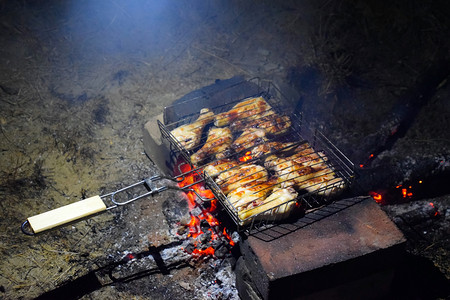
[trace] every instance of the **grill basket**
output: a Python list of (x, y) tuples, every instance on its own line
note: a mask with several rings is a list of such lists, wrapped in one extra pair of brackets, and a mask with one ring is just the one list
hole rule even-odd
[[(331, 203), (336, 199), (335, 193), (330, 193), (331, 190), (342, 190), (351, 185), (354, 179), (354, 165), (334, 144), (317, 129), (312, 129), (302, 118), (302, 113), (296, 110), (293, 102), (288, 98), (271, 82), (255, 78), (250, 80), (241, 80), (213, 89), (203, 89), (198, 92), (192, 93), (177, 101), (171, 107), (166, 107), (164, 111), (164, 123), (157, 121), (160, 130), (163, 142), (170, 154), (170, 160), (166, 162), (168, 169), (175, 170), (181, 159), (185, 163), (190, 164), (193, 171), (199, 173), (207, 186), (213, 193), (240, 231), (244, 229), (249, 232), (255, 229), (265, 228), (280, 221), (295, 217)], [(325, 154), (327, 158), (326, 163), (336, 176), (342, 179), (334, 184), (323, 187), (311, 192), (304, 190), (298, 191), (298, 196), (294, 199), (245, 218), (241, 218), (238, 211), (211, 176), (205, 172), (201, 172), (201, 168), (212, 161), (207, 161), (198, 166), (193, 166), (190, 156), (197, 151), (206, 140), (206, 133), (209, 127), (204, 128), (199, 147), (187, 151), (182, 145), (170, 132), (177, 127), (195, 122), (199, 116), (200, 109), (208, 108), (217, 114), (229, 111), (236, 104), (249, 97), (263, 97), (278, 115), (289, 115), (292, 124), (288, 133), (276, 138), (276, 141), (282, 142), (301, 143), (308, 142), (315, 152)], [(264, 156), (250, 161), (255, 164), (263, 165)], [(233, 158), (237, 158), (240, 154), (232, 154)], [(284, 213), (275, 213), (282, 210), (288, 211)], [(282, 209), (289, 206), (293, 209)]]

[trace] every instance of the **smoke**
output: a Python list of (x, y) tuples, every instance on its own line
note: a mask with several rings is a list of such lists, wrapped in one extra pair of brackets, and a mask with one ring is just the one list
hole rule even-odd
[(157, 0), (151, 1), (138, 0), (128, 1), (116, 1), (102, 0), (100, 1), (70, 1), (65, 13), (68, 21), (66, 25), (62, 27), (65, 35), (71, 38), (71, 43), (75, 50), (75, 54), (82, 56), (90, 52), (103, 55), (135, 55), (144, 53), (150, 55), (161, 55), (182, 32), (182, 20), (179, 15), (180, 10), (175, 6), (174, 2)]
[(16, 27), (31, 34), (50, 56), (57, 57), (68, 53), (76, 61), (94, 56), (105, 59), (112, 55), (125, 57), (138, 55), (153, 58), (163, 56), (179, 45), (202, 37), (202, 31), (205, 23), (213, 20), (214, 25), (220, 27), (214, 20), (221, 12), (228, 11), (226, 2), (215, 3), (200, 1), (150, 0), (100, 0), (54, 1), (45, 2), (37, 1), (26, 1), (9, 5), (0, 10), (0, 14), (11, 19), (16, 23)]

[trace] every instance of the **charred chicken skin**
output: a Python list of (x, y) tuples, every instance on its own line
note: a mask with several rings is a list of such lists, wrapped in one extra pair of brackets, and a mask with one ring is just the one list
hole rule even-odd
[(200, 115), (194, 123), (183, 125), (172, 130), (171, 133), (174, 137), (186, 150), (190, 150), (194, 148), (199, 145), (204, 127), (211, 122), (214, 118), (214, 113), (207, 108), (205, 108), (200, 111)]
[(306, 143), (296, 148), (298, 152), (291, 156), (286, 158), (282, 158), (272, 155), (266, 158), (265, 165), (269, 170), (273, 170), (280, 180), (281, 187), (288, 187), (292, 186), (299, 190), (304, 189), (310, 192), (317, 192), (322, 195), (329, 196), (343, 189), (345, 183), (343, 179), (336, 175), (334, 171), (326, 164), (327, 158), (324, 153), (316, 152)]
[(317, 152), (308, 144), (306, 143), (296, 148), (298, 152), (286, 159), (301, 165), (307, 168), (312, 168), (313, 172), (311, 177), (307, 180), (302, 182), (297, 181), (296, 184), (298, 189), (305, 189), (310, 192), (316, 192), (321, 195), (330, 196), (342, 190), (345, 185), (345, 181), (335, 174), (334, 170), (326, 163), (328, 159), (323, 152)]
[(293, 147), (291, 147), (294, 143), (271, 142), (270, 142), (266, 143), (264, 143), (256, 146), (252, 149), (250, 154), (252, 158), (258, 158), (272, 153), (281, 152), (292, 150)]
[(315, 170), (313, 168), (301, 165), (297, 163), (292, 159), (280, 158), (274, 155), (268, 157), (265, 162), (265, 166), (270, 170), (274, 171), (279, 179), (280, 187), (285, 188), (292, 186), (296, 186), (299, 187), (308, 180), (314, 177)]
[(263, 181), (258, 180), (244, 184), (233, 190), (227, 195), (227, 197), (234, 208), (239, 211), (246, 208), (249, 205), (255, 206), (253, 205), (261, 204), (264, 200), (272, 191), (276, 186), (276, 178), (275, 180)]
[(218, 114), (215, 118), (214, 125), (220, 127), (226, 126), (232, 122), (236, 120), (245, 119), (251, 119), (258, 118), (262, 116), (272, 114), (274, 113), (271, 106), (261, 97), (251, 98), (242, 101), (237, 104), (230, 110), (226, 112)]
[(208, 158), (215, 155), (215, 158), (220, 159), (225, 158), (230, 147), (233, 139), (231, 131), (228, 127), (222, 128), (218, 128), (214, 127), (209, 130), (207, 139), (204, 145), (195, 153), (191, 157), (191, 162), (195, 165)]
[(225, 195), (229, 193), (233, 190), (244, 184), (260, 181), (268, 181), (268, 174), (267, 170), (263, 167), (258, 165), (250, 164), (248, 165), (243, 165), (225, 172), (219, 174), (215, 180)]
[[(304, 143), (294, 148), (294, 154), (288, 157), (283, 158), (283, 160), (292, 161), (292, 162), (307, 167), (305, 166), (313, 167), (317, 169), (321, 169), (329, 167), (325, 162), (327, 159), (325, 155), (319, 152), (316, 152), (308, 143)], [(265, 166), (270, 169), (275, 168), (281, 169), (277, 165), (279, 162), (279, 156), (273, 155), (267, 158), (265, 162)]]
[(303, 187), (305, 189), (309, 192), (317, 192), (317, 194), (325, 196), (331, 196), (336, 194), (343, 190), (345, 186), (345, 181), (340, 177), (335, 174), (330, 168), (326, 168), (319, 171), (315, 173), (314, 177), (304, 184)]
[(296, 202), (292, 200), (297, 199), (298, 193), (291, 187), (286, 188), (277, 188), (266, 198), (262, 201), (257, 202), (255, 201), (251, 202), (244, 210), (240, 210), (238, 214), (241, 220), (245, 220), (248, 218), (256, 215), (255, 219), (260, 220), (274, 220), (283, 218), (288, 216), (291, 211), (295, 206)]
[(267, 140), (266, 136), (266, 132), (264, 130), (255, 128), (250, 128), (248, 129), (247, 129), (233, 142), (231, 146), (234, 150), (236, 152), (240, 152), (249, 148), (253, 147), (262, 143)]
[(213, 161), (213, 162), (208, 164), (203, 170), (205, 172), (210, 176), (213, 177), (217, 176), (218, 174), (227, 170), (229, 170), (239, 165), (239, 162), (229, 159), (225, 158), (227, 159), (222, 159)]
[(323, 152), (316, 152), (308, 143), (304, 143), (296, 148), (295, 151), (296, 153), (287, 159), (293, 160), (297, 163), (307, 166), (313, 167), (318, 170), (327, 168), (329, 166), (325, 163), (328, 159)]
[(265, 130), (267, 134), (272, 135), (279, 135), (284, 133), (288, 131), (291, 126), (291, 119), (287, 116), (281, 116), (269, 110), (265, 115), (259, 116), (253, 116), (233, 121), (230, 125), (230, 129), (234, 132), (241, 131), (245, 130), (249, 128), (257, 128)]

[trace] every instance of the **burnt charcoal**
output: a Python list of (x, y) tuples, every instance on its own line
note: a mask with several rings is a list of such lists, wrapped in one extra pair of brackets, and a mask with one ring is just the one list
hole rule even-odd
[(439, 218), (440, 214), (437, 207), (430, 205), (426, 206), (425, 206), (421, 209), (417, 209), (400, 215), (395, 218), (394, 219), (397, 224), (406, 223), (410, 225), (416, 225), (430, 220), (431, 219)]
[[(212, 236), (211, 231), (208, 231), (204, 233), (200, 235), (199, 234), (198, 240), (202, 245), (209, 244), (210, 241)], [(209, 247), (209, 245), (207, 245), (207, 247), (205, 249)]]
[(216, 250), (222, 246), (224, 242), (223, 243), (222, 239), (215, 239), (212, 243), (212, 247)]
[(189, 243), (186, 247), (185, 245), (185, 250), (186, 252), (191, 254), (195, 250), (195, 246), (194, 245), (190, 243), (190, 245)]
[(190, 219), (189, 214), (189, 209), (188, 204), (186, 200), (182, 198), (173, 197), (169, 197), (163, 202), (162, 207), (163, 213), (167, 221), (170, 225), (182, 223), (180, 224), (186, 224), (186, 219), (188, 223)]
[[(229, 241), (222, 237), (222, 238), (214, 240), (212, 244), (212, 246), (215, 250), (215, 256), (219, 258), (224, 258), (231, 254), (231, 251), (233, 247), (230, 245)], [(238, 248), (240, 247), (235, 247)]]
[(201, 230), (205, 232), (210, 228), (211, 228), (208, 222), (206, 221), (208, 220), (203, 219), (202, 221), (201, 219), (200, 226)]
[(209, 243), (203, 243), (205, 244), (201, 244), (201, 245), (197, 247), (198, 249), (203, 251), (209, 248), (209, 246), (210, 248)]
[(227, 256), (230, 252), (230, 250), (226, 245), (222, 243), (219, 247), (215, 249), (215, 256), (219, 258), (223, 258)]
[(194, 216), (198, 216), (202, 215), (202, 209), (200, 207), (196, 207), (192, 209), (190, 213), (192, 213), (190, 214)]
[[(354, 194), (366, 194), (370, 191), (379, 191), (383, 196), (384, 200), (387, 204), (408, 202), (407, 201), (441, 196), (448, 194), (450, 190), (450, 186), (447, 183), (450, 177), (450, 172), (447, 170), (442, 170), (442, 164), (437, 157), (423, 157), (419, 159), (407, 158), (400, 160), (393, 156), (386, 156), (376, 161), (376, 166), (357, 170), (358, 178), (357, 184), (352, 187)], [(396, 186), (400, 184), (413, 193), (413, 197), (404, 197), (402, 194), (402, 189)], [(399, 156), (403, 153), (400, 152), (395, 155)]]
[[(391, 149), (398, 139), (405, 136), (406, 132), (413, 123), (416, 117), (422, 108), (432, 98), (441, 82), (449, 76), (450, 61), (444, 59), (439, 60), (427, 70), (425, 70), (414, 86), (399, 98), (392, 111), (391, 115), (387, 117), (384, 123), (376, 133), (368, 137), (369, 142), (364, 154), (367, 158), (371, 152), (374, 157), (383, 152)], [(369, 164), (372, 161), (369, 161), (365, 164)]]
[(237, 231), (234, 231), (231, 235), (231, 237), (232, 241), (236, 244), (240, 242), (241, 237)]
[(177, 234), (179, 235), (183, 235), (187, 233), (188, 231), (188, 227), (184, 225), (180, 225), (177, 229)]

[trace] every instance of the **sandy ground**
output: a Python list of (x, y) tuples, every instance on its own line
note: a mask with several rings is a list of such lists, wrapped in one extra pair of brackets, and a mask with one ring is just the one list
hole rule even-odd
[[(346, 2), (301, 3), (287, 2), (282, 5), (274, 5), (269, 1), (223, 1), (219, 2), (183, 1), (142, 2), (67, 1), (46, 3), (1, 1), (0, 6), (0, 100), (0, 186), (1, 228), (0, 299), (30, 299), (54, 289), (64, 283), (83, 276), (110, 262), (121, 258), (128, 252), (141, 252), (157, 241), (174, 242), (160, 208), (167, 195), (158, 195), (54, 231), (31, 237), (21, 234), (20, 225), (28, 217), (87, 197), (112, 191), (158, 172), (143, 152), (142, 127), (148, 119), (161, 113), (164, 107), (191, 91), (213, 83), (217, 79), (226, 79), (238, 75), (261, 78), (286, 83), (292, 68), (315, 65), (322, 73), (323, 79), (317, 87), (320, 96), (329, 97), (348, 75), (360, 70), (384, 89), (360, 95), (383, 100), (372, 101), (368, 99), (361, 105), (366, 113), (373, 107), (379, 108), (378, 116), (391, 108), (391, 82), (379, 65), (389, 65), (390, 61), (379, 64), (372, 53), (378, 52), (380, 61), (386, 58), (391, 45), (369, 54), (371, 65), (357, 52), (365, 48), (377, 24), (366, 24), (367, 37), (348, 36), (347, 19), (352, 17), (352, 12), (341, 8)], [(201, 299), (234, 298), (236, 294), (207, 296), (198, 288), (209, 284), (197, 263), (171, 270), (169, 276), (157, 272), (131, 282), (105, 286), (89, 294), (84, 295), (82, 299), (117, 298), (156, 299)], [(403, 58), (402, 64), (395, 64), (392, 73), (405, 75), (394, 83), (397, 92), (412, 82), (415, 75), (428, 61), (420, 57), (435, 53), (431, 51), (397, 53), (391, 60)], [(333, 103), (340, 124), (347, 124), (353, 119), (338, 109), (342, 103)], [(409, 19), (399, 19), (395, 33), (409, 30)], [(379, 125), (371, 123), (362, 127), (362, 135)], [(376, 6), (366, 14), (379, 16)], [(390, 29), (381, 27), (377, 34), (386, 34)], [(202, 267), (216, 262), (206, 259)], [(441, 28), (430, 28), (432, 35)], [(355, 7), (359, 12), (368, 7)], [(390, 40), (378, 38), (383, 44)], [(418, 61), (423, 65), (408, 65)]]

